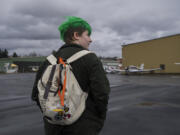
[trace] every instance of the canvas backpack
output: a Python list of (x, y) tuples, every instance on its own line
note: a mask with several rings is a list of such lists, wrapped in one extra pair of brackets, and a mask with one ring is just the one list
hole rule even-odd
[(81, 115), (85, 109), (85, 103), (88, 96), (88, 93), (83, 91), (81, 88), (72, 71), (72, 68), (70, 64), (71, 63), (82, 57), (87, 54), (92, 53), (91, 51), (83, 50), (79, 52), (78, 52), (72, 56), (64, 62), (62, 58), (57, 59), (54, 55), (47, 56), (47, 60), (51, 63), (46, 69), (41, 78), (38, 82), (38, 89), (39, 93), (38, 96), (43, 115), (51, 124), (65, 125), (69, 125), (75, 122)]

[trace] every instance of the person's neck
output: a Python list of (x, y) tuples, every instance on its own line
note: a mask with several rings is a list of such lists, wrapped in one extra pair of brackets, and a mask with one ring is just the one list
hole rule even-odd
[(89, 50), (80, 44), (78, 43), (80, 42), (70, 42), (72, 43), (68, 43), (72, 45), (77, 45), (83, 47), (83, 48)]
[(71, 44), (76, 44), (80, 45), (78, 41), (76, 40), (74, 41), (72, 41)]

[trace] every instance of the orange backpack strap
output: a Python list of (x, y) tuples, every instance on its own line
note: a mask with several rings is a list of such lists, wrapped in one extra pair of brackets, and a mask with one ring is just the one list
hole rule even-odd
[[(65, 69), (65, 74), (63, 86), (62, 90), (62, 94), (60, 91), (61, 91), (59, 88), (58, 92), (59, 98), (60, 96), (61, 105), (64, 106), (64, 98), (66, 87), (66, 71)], [(62, 58), (59, 58), (59, 64), (63, 64), (64, 68), (66, 68), (66, 65)]]

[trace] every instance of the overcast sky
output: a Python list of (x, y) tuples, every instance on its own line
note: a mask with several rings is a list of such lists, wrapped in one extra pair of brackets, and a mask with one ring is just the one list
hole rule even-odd
[(8, 49), (10, 55), (14, 52), (22, 55), (34, 52), (43, 55), (49, 55), (53, 50), (57, 50), (63, 43), (59, 37), (58, 26), (65, 20), (65, 16), (76, 16), (85, 19), (92, 27), (93, 32), (91, 37), (93, 41), (89, 50), (95, 51), (98, 56), (114, 56), (121, 57), (121, 45), (147, 40), (180, 33), (180, 0), (0, 0), (0, 48), (4, 48)]

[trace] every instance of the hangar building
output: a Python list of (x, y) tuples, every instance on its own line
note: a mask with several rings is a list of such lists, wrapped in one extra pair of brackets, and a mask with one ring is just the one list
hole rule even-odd
[(150, 69), (159, 68), (160, 66), (164, 68), (164, 70), (158, 70), (154, 72), (157, 73), (180, 73), (180, 34), (175, 34), (177, 35), (166, 36), (168, 37), (163, 37), (146, 41), (124, 45), (122, 47), (122, 59), (123, 66), (124, 68), (129, 66), (132, 65), (139, 67), (140, 67), (141, 64), (144, 64), (144, 69)]

